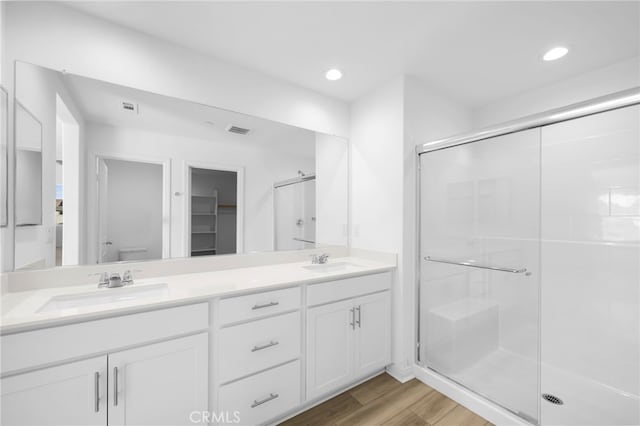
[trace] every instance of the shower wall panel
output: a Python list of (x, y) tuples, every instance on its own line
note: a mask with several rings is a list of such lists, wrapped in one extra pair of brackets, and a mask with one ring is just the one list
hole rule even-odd
[(640, 107), (634, 106), (560, 123), (542, 128), (542, 223), (542, 392), (557, 395), (564, 403), (563, 407), (547, 403), (542, 404), (542, 423), (573, 425), (598, 425), (605, 424), (640, 425), (640, 192)]

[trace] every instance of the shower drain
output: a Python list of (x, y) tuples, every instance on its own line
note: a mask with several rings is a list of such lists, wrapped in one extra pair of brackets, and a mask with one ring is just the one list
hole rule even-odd
[(543, 395), (542, 393), (542, 398), (551, 403), (557, 405), (563, 405), (564, 403), (561, 399), (554, 395), (545, 393)]

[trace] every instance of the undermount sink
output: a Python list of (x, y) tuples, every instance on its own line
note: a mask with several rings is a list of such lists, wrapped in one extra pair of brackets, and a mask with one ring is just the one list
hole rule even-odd
[(109, 288), (100, 289), (95, 291), (77, 294), (57, 296), (53, 297), (37, 311), (44, 312), (97, 305), (108, 304), (141, 299), (154, 298), (160, 298), (168, 295), (168, 285), (165, 283), (149, 284), (136, 286), (135, 284), (129, 287)]
[(355, 271), (362, 267), (361, 266), (350, 262), (330, 262), (323, 264), (317, 264), (307, 265), (303, 266), (303, 268), (316, 272), (328, 273), (335, 272), (347, 271), (351, 270)]

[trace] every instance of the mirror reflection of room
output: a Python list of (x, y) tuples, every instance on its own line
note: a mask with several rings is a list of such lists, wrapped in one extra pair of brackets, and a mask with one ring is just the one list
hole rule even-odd
[(275, 250), (289, 250), (311, 248), (315, 247), (316, 231), (316, 175), (306, 175), (303, 171), (298, 171), (298, 177), (275, 183), (274, 187), (275, 245)]
[(237, 190), (238, 186), (237, 172), (233, 171), (191, 168), (191, 183), (190, 187), (191, 201), (191, 245), (191, 256), (226, 254), (236, 253), (237, 247)]
[(20, 62), (16, 66), (16, 98), (19, 106), (16, 127), (18, 153), (17, 164), (15, 255), (15, 270), (36, 269), (58, 266), (118, 262), (312, 248), (318, 245), (347, 244), (347, 142), (343, 139), (279, 123)]

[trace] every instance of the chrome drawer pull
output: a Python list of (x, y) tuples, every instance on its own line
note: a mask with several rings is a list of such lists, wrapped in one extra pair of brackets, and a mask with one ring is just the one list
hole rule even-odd
[(94, 392), (95, 406), (94, 408), (95, 412), (99, 412), (99, 403), (100, 399), (99, 392), (99, 384), (100, 376), (99, 372), (95, 372), (94, 375), (94, 385), (95, 387)]
[(251, 408), (255, 408), (263, 404), (273, 400), (279, 397), (279, 394), (275, 393), (270, 393), (270, 396), (262, 400), (254, 400), (253, 405), (252, 403)]
[(255, 310), (270, 307), (274, 306), (279, 305), (279, 302), (269, 302), (269, 303), (261, 305), (257, 305), (257, 304), (252, 307), (252, 310)]
[(355, 308), (358, 314), (357, 319), (355, 322), (358, 326), (358, 328), (361, 328), (361, 305), (359, 305)]
[(254, 346), (251, 350), (251, 352), (254, 352), (269, 348), (275, 346), (279, 344), (279, 342), (277, 341), (270, 341), (269, 343), (261, 346)]
[(351, 320), (350, 325), (354, 331), (355, 329), (355, 310), (353, 307), (351, 310), (350, 308)]

